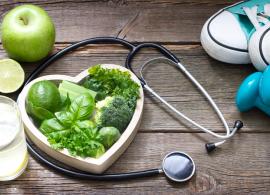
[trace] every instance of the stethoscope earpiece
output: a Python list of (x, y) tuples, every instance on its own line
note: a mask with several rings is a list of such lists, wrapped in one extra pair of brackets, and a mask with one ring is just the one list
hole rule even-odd
[(205, 146), (207, 152), (210, 153), (216, 149), (215, 143), (206, 143)]
[(240, 120), (236, 120), (233, 128), (237, 128), (235, 129), (240, 130), (243, 126), (244, 125), (242, 121)]
[[(216, 147), (222, 145), (224, 143), (225, 143), (226, 140), (223, 141), (214, 143), (207, 143), (205, 144), (205, 148), (208, 154), (209, 153), (210, 153), (216, 149)], [(234, 131), (235, 133), (243, 127), (243, 122), (240, 120), (236, 120), (234, 124), (233, 129), (229, 132), (233, 133)]]

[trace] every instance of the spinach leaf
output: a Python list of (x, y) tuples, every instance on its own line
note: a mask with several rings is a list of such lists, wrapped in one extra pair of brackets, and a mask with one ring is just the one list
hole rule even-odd
[(71, 104), (69, 108), (70, 113), (74, 115), (73, 116), (74, 120), (80, 120), (89, 118), (93, 112), (95, 107), (95, 103), (94, 99), (91, 95), (87, 94), (83, 94), (83, 95), (78, 96)]

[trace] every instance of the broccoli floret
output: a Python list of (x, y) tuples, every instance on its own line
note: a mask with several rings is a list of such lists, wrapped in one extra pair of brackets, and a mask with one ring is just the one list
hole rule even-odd
[(125, 99), (121, 96), (108, 96), (103, 100), (96, 103), (97, 110), (94, 119), (98, 127), (102, 128), (103, 127), (114, 127), (118, 129), (121, 133), (125, 130), (131, 119), (133, 115), (133, 109), (131, 109)]

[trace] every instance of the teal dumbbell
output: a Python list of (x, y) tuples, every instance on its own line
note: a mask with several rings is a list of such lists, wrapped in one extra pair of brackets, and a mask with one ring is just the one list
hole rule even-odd
[(237, 93), (236, 100), (236, 104), (239, 110), (239, 111), (244, 112), (256, 107), (264, 112), (268, 115), (270, 116), (270, 66), (269, 66), (264, 70), (263, 74), (262, 72), (257, 72), (252, 74), (245, 79), (240, 86)]

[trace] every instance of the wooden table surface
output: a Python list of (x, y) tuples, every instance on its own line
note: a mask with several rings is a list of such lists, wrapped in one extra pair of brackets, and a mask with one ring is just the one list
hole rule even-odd
[[(270, 190), (270, 122), (269, 117), (257, 110), (241, 114), (237, 111), (234, 100), (237, 89), (242, 80), (255, 70), (251, 65), (232, 65), (219, 62), (210, 58), (201, 47), (199, 39), (201, 29), (206, 19), (223, 7), (236, 1), (216, 0), (107, 0), (102, 1), (88, 0), (77, 1), (73, 0), (56, 0), (52, 1), (44, 0), (14, 1), (2, 0), (0, 4), (1, 15), (15, 6), (25, 3), (32, 3), (43, 7), (54, 20), (57, 34), (56, 38), (55, 51), (59, 50), (73, 42), (97, 36), (110, 36), (122, 38), (132, 42), (142, 42), (146, 41), (157, 42), (172, 50), (182, 61), (186, 67), (210, 93), (232, 126), (236, 119), (242, 119), (245, 126), (234, 138), (226, 143), (222, 148), (209, 155), (205, 152), (204, 145), (207, 140), (212, 140), (211, 137), (186, 124), (149, 94), (146, 94), (143, 120), (138, 133), (133, 142), (123, 155), (113, 165), (107, 172), (124, 172), (159, 167), (165, 154), (174, 150), (185, 151), (193, 157), (197, 167), (196, 175), (189, 181), (183, 184), (177, 184), (169, 182), (163, 176), (119, 182), (86, 181), (68, 177), (51, 170), (30, 157), (29, 166), (23, 175), (14, 181), (0, 183), (0, 194), (101, 194), (247, 194), (268, 194)], [(172, 104), (203, 125), (212, 129), (216, 132), (224, 132), (224, 129), (211, 108), (204, 99), (181, 73), (174, 68), (160, 64), (148, 70), (146, 76), (153, 88)], [(99, 63), (113, 63), (123, 65), (127, 51), (122, 47), (111, 45), (87, 46), (69, 54), (46, 69), (43, 74), (60, 74), (75, 75), (92, 65)], [(160, 56), (153, 50), (145, 50), (135, 59), (135, 64), (142, 64), (145, 60)], [(39, 63), (22, 65), (28, 75)], [(1, 58), (7, 57), (2, 47), (0, 53)], [(10, 97), (16, 98), (16, 94), (11, 94)]]

